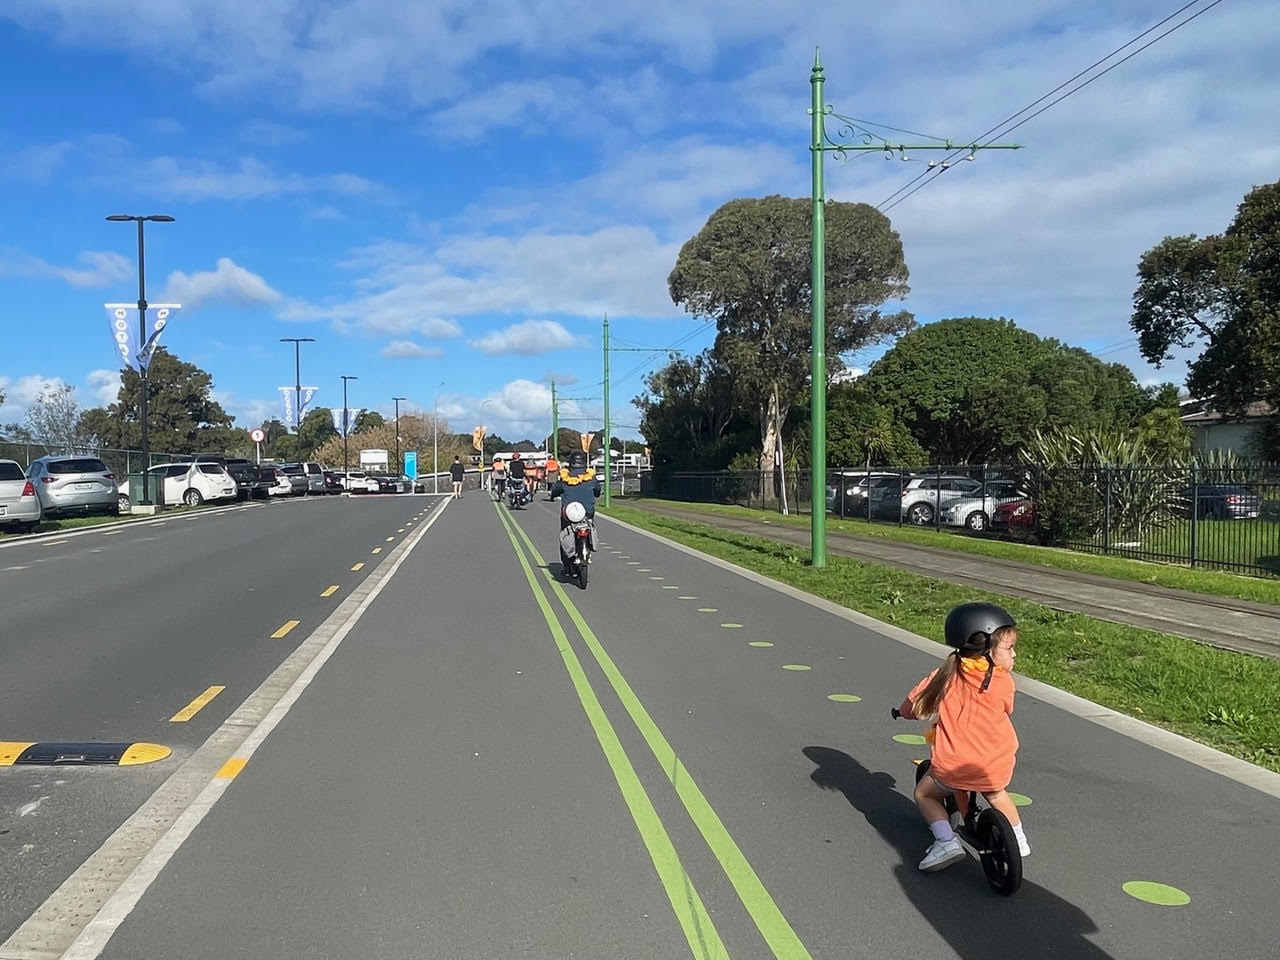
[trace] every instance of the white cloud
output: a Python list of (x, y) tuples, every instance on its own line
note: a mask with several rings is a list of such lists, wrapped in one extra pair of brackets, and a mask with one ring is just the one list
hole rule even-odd
[(99, 369), (91, 371), (88, 375), (87, 381), (96, 405), (102, 407), (106, 407), (116, 402), (121, 384), (120, 374), (118, 370)]
[[(460, 432), (482, 423), (491, 434), (496, 433), (512, 441), (527, 438), (539, 442), (550, 434), (551, 396), (549, 386), (524, 379), (516, 379), (483, 396), (440, 396), (438, 408), (441, 416), (450, 421), (451, 426)], [(583, 412), (576, 402), (562, 399), (559, 404), (562, 421), (573, 420), (583, 416)]]
[(380, 352), (382, 356), (390, 358), (415, 358), (438, 357), (443, 356), (444, 350), (438, 347), (425, 347), (410, 340), (394, 340), (387, 344)]
[(582, 338), (573, 336), (558, 322), (546, 320), (528, 320), (501, 331), (492, 331), (479, 338), (469, 341), (471, 346), (488, 355), (512, 354), (531, 356), (584, 345)]
[(73, 287), (104, 287), (123, 282), (133, 277), (135, 268), (131, 262), (122, 256), (113, 252), (85, 251), (78, 255), (79, 266), (59, 266), (20, 252), (11, 250), (0, 250), (0, 274), (37, 277), (57, 277)]
[(14, 423), (21, 424), (25, 419), (28, 409), (40, 400), (46, 392), (66, 386), (66, 381), (59, 377), (48, 377), (38, 374), (32, 374), (15, 379), (5, 376), (0, 376), (0, 392), (4, 397), (4, 402), (0, 406), (0, 423)]
[(345, 195), (367, 195), (377, 193), (379, 187), (365, 178), (346, 172), (314, 176), (291, 173), (279, 173), (255, 158), (247, 157), (228, 167), (214, 161), (187, 157), (159, 156), (146, 162), (144, 176), (140, 179), (129, 163), (118, 163), (116, 176), (130, 176), (130, 184), (152, 195), (170, 197), (188, 201), (219, 200), (251, 200), (323, 192)]
[(60, 141), (52, 143), (31, 145), (9, 153), (0, 166), (0, 176), (41, 185), (48, 183), (52, 177), (65, 163), (74, 146), (71, 141)]
[(189, 274), (174, 270), (170, 275), (163, 295), (164, 299), (180, 303), (186, 308), (192, 309), (211, 303), (228, 303), (236, 306), (249, 307), (275, 304), (282, 300), (282, 295), (268, 285), (264, 279), (224, 257), (217, 260), (215, 270)]
[(240, 135), (244, 141), (260, 146), (275, 147), (298, 143), (307, 139), (307, 133), (299, 128), (271, 121), (258, 120), (247, 123), (242, 129)]

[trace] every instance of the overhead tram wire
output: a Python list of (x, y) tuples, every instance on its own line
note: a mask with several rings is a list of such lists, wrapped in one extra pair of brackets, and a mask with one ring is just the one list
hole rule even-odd
[[(1012, 126), (1006, 126), (1028, 111), (1033, 109), (1054, 95), (1192, 7), (1205, 0), (1190, 0), (1188, 2), (1122, 45), (1096, 61), (1039, 98), (998, 123), (971, 141), (975, 144), (987, 137), (986, 144), (1009, 133), (1109, 72), (1219, 4), (1223, 0), (1214, 0), (1195, 13), (1091, 78)], [(965, 148), (959, 148), (947, 157), (936, 167), (930, 167), (913, 178), (876, 206), (882, 212), (887, 212), (949, 169), (952, 160), (965, 152)]]

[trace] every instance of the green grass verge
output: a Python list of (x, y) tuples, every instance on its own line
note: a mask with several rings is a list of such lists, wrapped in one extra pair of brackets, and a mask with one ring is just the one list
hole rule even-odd
[[(945, 529), (941, 533), (929, 528), (908, 527), (828, 517), (828, 531), (852, 536), (945, 549), (972, 554), (1231, 598), (1280, 605), (1280, 580), (1261, 579), (1221, 571), (1201, 570), (1111, 556), (1103, 556), (1073, 551), (977, 537)], [(735, 506), (652, 499), (648, 502), (707, 514), (790, 525), (809, 529), (809, 515), (788, 516)], [(1248, 521), (1222, 521), (1226, 523), (1243, 523)]]
[(1189, 640), (1055, 610), (1039, 604), (993, 594), (985, 595), (945, 582), (847, 558), (829, 555), (826, 569), (809, 567), (804, 549), (615, 504), (608, 512), (612, 516), (941, 643), (941, 627), (947, 611), (957, 603), (986, 598), (1006, 606), (1024, 628), (1017, 667), (1020, 673), (1194, 739), (1264, 767), (1280, 772), (1280, 661), (1206, 647)]

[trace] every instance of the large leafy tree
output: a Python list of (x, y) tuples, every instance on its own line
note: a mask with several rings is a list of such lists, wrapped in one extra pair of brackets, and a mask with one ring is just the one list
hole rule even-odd
[(1152, 406), (1126, 366), (1102, 362), (1083, 351), (1019, 328), (1010, 320), (972, 317), (943, 320), (911, 331), (873, 365), (864, 381), (871, 398), (889, 411), (893, 419), (904, 424), (935, 461), (955, 464), (1012, 458), (1037, 428), (1059, 425), (1094, 426), (1131, 425)]
[(641, 412), (639, 428), (651, 448), (659, 470), (723, 469), (735, 455), (753, 446), (751, 435), (755, 433), (755, 422), (741, 410), (733, 373), (715, 351), (709, 350), (692, 357), (672, 356), (667, 365), (646, 376), (646, 391), (633, 401)]
[[(713, 213), (699, 233), (684, 244), (668, 280), (671, 299), (696, 316), (715, 319), (718, 331), (715, 348), (719, 359), (733, 372), (735, 387), (756, 412), (760, 426), (761, 470), (772, 470), (778, 430), (808, 379), (810, 346), (811, 264), (811, 206), (808, 200), (772, 196), (730, 201)], [(841, 356), (909, 330), (913, 318), (905, 311), (884, 311), (884, 303), (906, 296), (908, 275), (900, 239), (887, 218), (869, 205), (833, 202), (827, 205), (826, 328), (829, 371), (833, 374), (842, 368)]]
[(29, 433), (50, 448), (69, 451), (79, 445), (84, 434), (81, 423), (82, 413), (75, 396), (75, 387), (64, 384), (48, 386), (26, 413), (26, 425)]
[[(240, 452), (253, 448), (245, 431), (234, 428), (233, 419), (211, 396), (213, 381), (210, 374), (193, 364), (183, 361), (161, 347), (153, 356), (149, 370), (149, 443), (153, 451), (168, 453), (211, 452)], [(86, 411), (81, 418), (82, 433), (97, 439), (99, 445), (111, 448), (138, 449), (141, 439), (139, 412), (141, 397), (141, 379), (135, 370), (126, 368), (121, 371), (122, 383), (115, 403), (106, 408), (96, 408)]]
[(1138, 267), (1139, 285), (1135, 293), (1131, 326), (1138, 335), (1142, 355), (1157, 366), (1172, 358), (1174, 348), (1202, 347), (1200, 355), (1189, 364), (1188, 386), (1193, 395), (1210, 400), (1223, 412), (1240, 412), (1251, 402), (1264, 399), (1280, 407), (1280, 181), (1253, 189), (1244, 198), (1225, 234), (1198, 238), (1194, 235), (1168, 237), (1142, 255)]
[[(895, 419), (889, 408), (877, 402), (863, 380), (832, 386), (828, 395), (827, 440), (827, 464), (836, 467), (916, 466), (928, 460), (926, 452), (902, 422)], [(807, 421), (797, 424), (796, 434), (791, 447), (796, 454), (797, 465), (806, 468), (810, 466), (809, 428)]]
[(297, 449), (308, 453), (315, 450), (332, 437), (339, 436), (339, 432), (334, 425), (332, 411), (325, 407), (317, 407), (307, 412), (299, 426), (297, 438)]

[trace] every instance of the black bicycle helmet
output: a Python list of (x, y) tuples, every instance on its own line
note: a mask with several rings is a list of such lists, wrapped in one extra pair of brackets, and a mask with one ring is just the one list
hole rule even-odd
[(570, 468), (581, 468), (586, 466), (587, 462), (587, 457), (586, 453), (580, 450), (572, 450), (568, 457), (568, 464)]
[(987, 672), (980, 689), (984, 693), (990, 684), (994, 668), (994, 662), (991, 656), (991, 635), (1001, 628), (1016, 626), (1014, 618), (1000, 606), (983, 602), (973, 602), (956, 606), (949, 613), (945, 621), (944, 631), (946, 643), (955, 649), (957, 656), (982, 656), (989, 662)]

